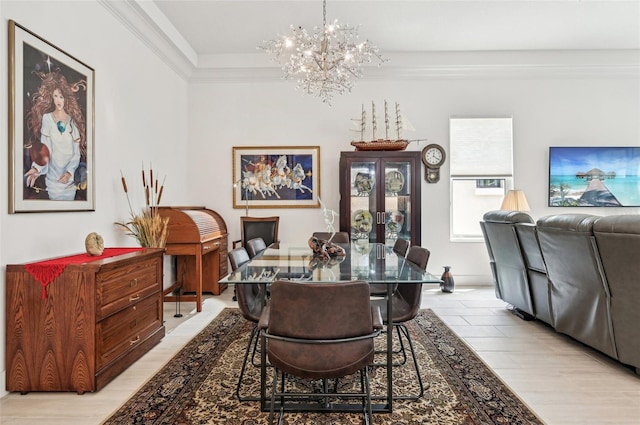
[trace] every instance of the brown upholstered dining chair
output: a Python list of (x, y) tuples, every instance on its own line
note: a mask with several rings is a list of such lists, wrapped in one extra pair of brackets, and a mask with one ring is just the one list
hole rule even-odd
[[(367, 281), (324, 283), (312, 283), (278, 280), (272, 284), (269, 305), (263, 312), (259, 325), (262, 337), (262, 362), (268, 362), (274, 369), (269, 422), (273, 423), (275, 401), (279, 400), (280, 409), (279, 416), (282, 421), (283, 412), (297, 403), (307, 404), (320, 396), (324, 403), (333, 398), (339, 398), (342, 404), (349, 398), (362, 398), (366, 418), (371, 424), (371, 395), (367, 368), (373, 363), (375, 353), (374, 338), (379, 335), (382, 324), (379, 309), (371, 306)], [(288, 374), (299, 378), (322, 382), (323, 392), (284, 391), (290, 387), (284, 384)], [(337, 384), (330, 389), (328, 381), (357, 373), (361, 374), (359, 394), (355, 390), (341, 393)]]
[[(262, 284), (234, 284), (234, 293), (237, 300), (239, 309), (243, 317), (247, 320), (255, 324), (252, 330), (247, 344), (239, 377), (236, 388), (236, 396), (241, 401), (259, 401), (259, 397), (242, 396), (240, 392), (246, 368), (249, 361), (249, 355), (251, 355), (251, 363), (258, 368), (261, 365), (254, 359), (257, 353), (258, 333), (258, 323), (265, 303), (264, 288)], [(233, 271), (249, 262), (250, 258), (244, 247), (239, 247), (230, 251), (228, 255)]]
[(404, 257), (405, 257), (408, 250), (410, 246), (410, 241), (406, 239), (401, 238), (397, 238), (392, 248), (395, 253)]
[[(414, 319), (418, 313), (421, 305), (422, 283), (399, 283), (392, 295), (392, 314), (393, 326), (396, 330), (401, 348), (395, 354), (401, 354), (402, 360), (394, 364), (394, 366), (404, 365), (407, 360), (404, 339), (408, 344), (410, 349), (419, 386), (419, 391), (417, 395), (404, 395), (394, 396), (394, 398), (403, 399), (416, 399), (424, 396), (424, 387), (412, 339), (406, 326), (407, 322)], [(430, 254), (429, 250), (423, 247), (417, 246), (411, 246), (407, 254), (406, 261), (422, 271), (426, 271), (426, 268)], [(372, 304), (380, 308), (385, 325), (388, 325), (387, 316), (387, 299), (379, 299), (377, 300), (372, 300)], [(388, 332), (393, 330), (387, 329)]]
[(412, 263), (421, 270), (426, 271), (426, 267), (428, 263), (430, 252), (429, 250), (423, 247), (419, 246), (411, 246), (408, 250), (406, 256), (406, 260)]
[(247, 251), (244, 247), (235, 248), (228, 252), (228, 256), (232, 270), (234, 271), (246, 263), (247, 263), (251, 260)]
[(233, 242), (233, 247), (242, 246), (247, 250), (247, 242), (252, 239), (260, 237), (262, 238), (267, 246), (279, 242), (278, 236), (279, 224), (279, 216), (263, 217), (257, 217), (244, 216), (240, 217), (241, 225), (241, 239)]
[(267, 246), (265, 242), (261, 237), (257, 237), (247, 241), (246, 245), (246, 249), (250, 258), (253, 258), (259, 254), (266, 250)]
[(350, 237), (348, 232), (315, 232), (311, 235), (321, 240), (329, 241), (334, 243), (341, 244), (346, 244), (350, 243)]
[[(244, 247), (238, 247), (228, 252), (228, 256), (231, 267), (233, 271), (251, 260), (247, 251)], [(234, 284), (234, 290), (233, 301), (237, 301), (236, 289)]]

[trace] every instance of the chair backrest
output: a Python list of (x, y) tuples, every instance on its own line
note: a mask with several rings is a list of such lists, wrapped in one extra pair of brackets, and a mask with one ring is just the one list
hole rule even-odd
[(410, 244), (409, 240), (398, 237), (395, 242), (392, 249), (395, 253), (404, 257), (405, 257), (410, 246)]
[(278, 240), (279, 216), (263, 217), (255, 217), (243, 216), (240, 218), (241, 222), (241, 238), (243, 246), (246, 246), (247, 241), (258, 237), (262, 238), (266, 245), (268, 246), (279, 241)]
[(257, 255), (263, 252), (267, 247), (265, 241), (260, 237), (256, 238), (246, 241), (246, 249), (248, 254), (250, 258), (254, 258)]
[(317, 339), (328, 339), (343, 338), (370, 333), (372, 329), (370, 299), (368, 283), (364, 281), (356, 281), (329, 283), (304, 283), (293, 281), (277, 280), (271, 284), (270, 293), (270, 306), (269, 333), (287, 337)]
[(250, 261), (250, 257), (249, 257), (248, 253), (244, 247), (238, 247), (228, 252), (228, 256), (231, 266), (234, 271), (241, 266), (245, 264)]
[(342, 244), (346, 244), (350, 243), (350, 237), (348, 232), (334, 232), (336, 233), (328, 232), (315, 232), (311, 235), (321, 240), (329, 241), (335, 243)]
[(267, 346), (270, 363), (284, 372), (305, 378), (336, 378), (352, 373), (373, 362), (374, 351), (373, 338), (343, 341), (327, 344), (320, 341), (360, 337), (373, 333), (373, 324), (368, 283), (364, 281), (359, 281), (328, 283), (312, 283), (278, 280), (272, 284), (270, 289), (268, 331), (269, 335), (306, 340), (306, 343), (269, 339)]
[(420, 246), (414, 245), (409, 248), (406, 255), (406, 260), (412, 263), (425, 272), (430, 254), (429, 250), (425, 248)]

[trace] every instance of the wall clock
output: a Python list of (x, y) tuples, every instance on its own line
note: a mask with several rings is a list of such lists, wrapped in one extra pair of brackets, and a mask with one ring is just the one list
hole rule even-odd
[(435, 183), (439, 181), (440, 177), (440, 168), (445, 161), (446, 157), (445, 151), (443, 147), (437, 144), (428, 144), (422, 151), (421, 159), (425, 166), (425, 180), (429, 183)]

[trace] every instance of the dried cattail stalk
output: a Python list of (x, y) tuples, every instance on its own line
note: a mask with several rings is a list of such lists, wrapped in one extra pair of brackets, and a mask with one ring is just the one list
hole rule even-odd
[(160, 205), (162, 195), (163, 191), (164, 185), (162, 185), (159, 191), (159, 193), (157, 199), (157, 205)]
[(169, 218), (160, 216), (157, 207), (160, 203), (162, 197), (164, 186), (164, 179), (161, 186), (156, 178), (154, 181), (152, 168), (150, 168), (148, 177), (145, 172), (143, 163), (142, 176), (143, 186), (145, 193), (145, 203), (146, 207), (139, 213), (134, 213), (131, 204), (128, 188), (125, 177), (121, 174), (121, 180), (128, 202), (131, 216), (128, 222), (120, 222), (116, 224), (125, 229), (128, 235), (135, 237), (139, 244), (144, 247), (165, 247), (168, 236), (168, 224)]
[(128, 188), (126, 182), (126, 180), (121, 171), (121, 180), (123, 187), (127, 200), (129, 207), (130, 213), (133, 214), (133, 210), (131, 204), (128, 192)]

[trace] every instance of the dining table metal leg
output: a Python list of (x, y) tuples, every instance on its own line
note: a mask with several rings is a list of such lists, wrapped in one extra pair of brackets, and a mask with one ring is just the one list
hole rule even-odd
[(386, 301), (387, 299), (387, 407), (389, 412), (392, 412), (393, 394), (393, 380), (392, 376), (393, 366), (393, 328), (392, 305), (392, 294), (394, 283), (392, 282), (387, 282)]

